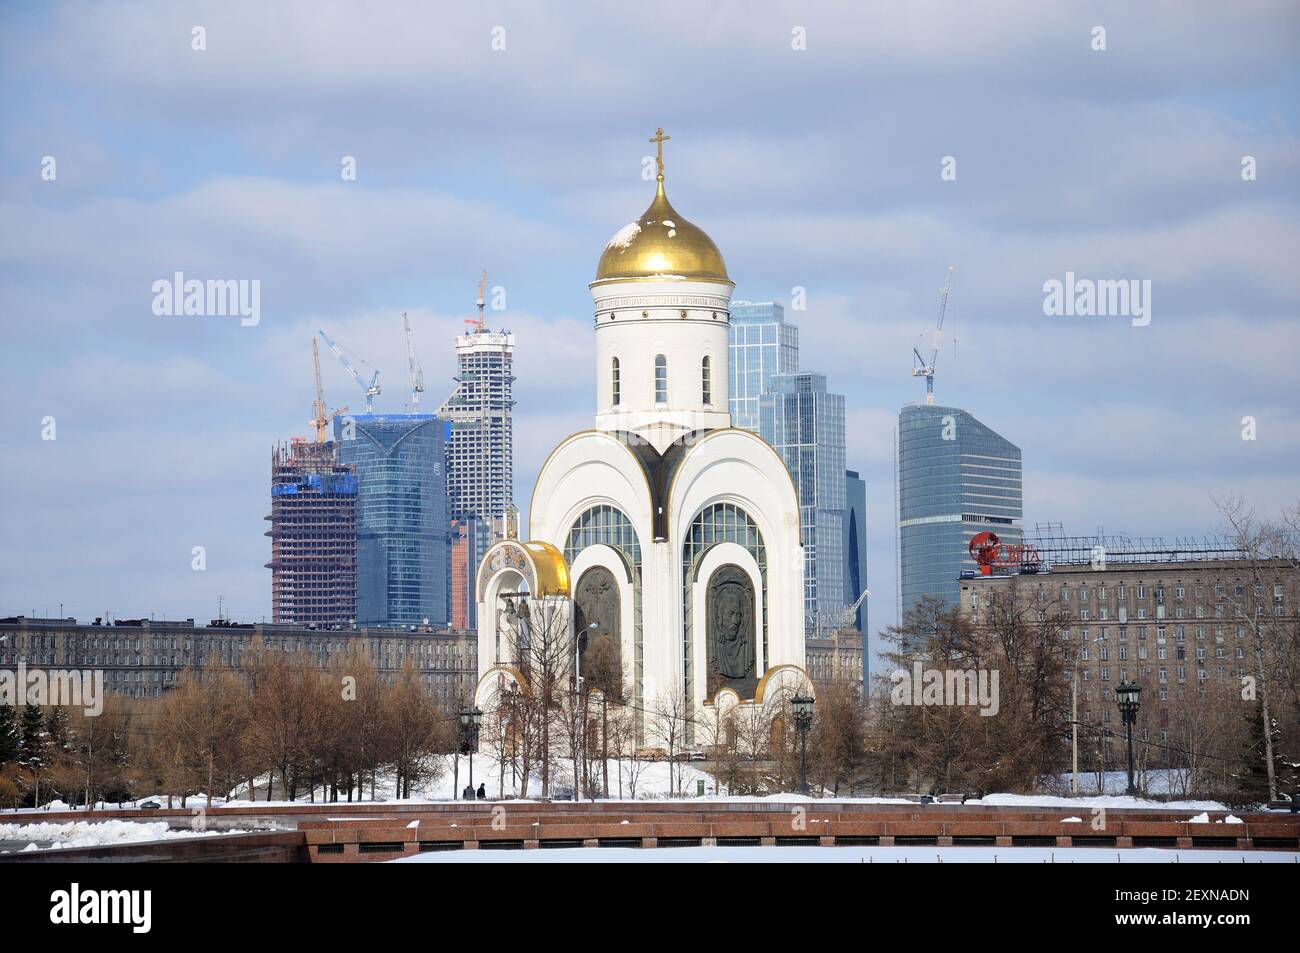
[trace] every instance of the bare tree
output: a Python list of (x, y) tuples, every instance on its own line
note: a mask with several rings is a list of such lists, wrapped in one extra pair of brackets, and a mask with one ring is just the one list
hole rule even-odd
[[(568, 603), (560, 599), (520, 597), (519, 621), (505, 633), (511, 655), (529, 684), (529, 692), (517, 699), (536, 732), (536, 755), (540, 767), (543, 798), (550, 795), (551, 775), (555, 757), (552, 744), (553, 728), (558, 728), (563, 735), (566, 722), (564, 704), (577, 692), (573, 680), (575, 643)], [(522, 783), (527, 784), (527, 770)]]
[(1053, 603), (1026, 595), (1014, 579), (1005, 590), (988, 593), (988, 601), (974, 620), (936, 599), (921, 599), (886, 636), (899, 647), (888, 655), (904, 687), (914, 675), (916, 665), (954, 685), (985, 679), (990, 691), (997, 676), (996, 710), (984, 710), (967, 699), (943, 698), (936, 703), (921, 703), (881, 690), (879, 703), (893, 707), (876, 720), (877, 732), (883, 727), (896, 754), (890, 771), (920, 790), (937, 788), (948, 791), (1032, 790), (1060, 769), (1064, 762), (1063, 730), (1069, 723), (1068, 687), (1060, 632), (1068, 621)]
[(1277, 696), (1286, 695), (1288, 680), (1294, 692), (1294, 672), (1289, 680), (1281, 661), (1295, 655), (1296, 621), (1285, 614), (1285, 593), (1289, 583), (1292, 590), (1292, 616), (1294, 608), (1296, 574), (1300, 567), (1300, 548), (1297, 544), (1297, 518), (1295, 510), (1284, 511), (1281, 521), (1273, 523), (1257, 519), (1253, 510), (1241, 497), (1213, 498), (1223, 520), (1226, 535), (1243, 556), (1240, 567), (1245, 581), (1241, 584), (1232, 584), (1225, 593), (1233, 607), (1235, 619), (1247, 631), (1253, 670), (1251, 677), (1253, 684), (1243, 684), (1243, 698), (1255, 697), (1258, 701), (1262, 718), (1262, 752), (1269, 800), (1278, 800), (1278, 786), (1274, 731)]
[(385, 694), (384, 705), (385, 721), (392, 747), (393, 768), (395, 772), (397, 798), (409, 798), (414, 787), (426, 782), (436, 780), (442, 769), (442, 761), (433, 755), (452, 750), (455, 744), (452, 719), (440, 710), (432, 695), (426, 692), (412, 661), (408, 658), (394, 683)]
[(656, 698), (645, 727), (648, 737), (662, 746), (667, 755), (669, 768), (669, 788), (671, 794), (680, 794), (683, 770), (678, 757), (686, 743), (687, 729), (693, 717), (683, 687), (676, 683)]
[(1180, 687), (1172, 691), (1169, 698), (1168, 743), (1161, 759), (1169, 769), (1170, 796), (1225, 796), (1232, 786), (1232, 769), (1246, 743), (1244, 736), (1247, 721), (1242, 715), (1241, 695), (1231, 686), (1215, 682), (1203, 685)]
[(621, 706), (610, 710), (608, 717), (609, 748), (618, 760), (618, 782), (620, 799), (625, 796), (636, 800), (638, 787), (649, 763), (639, 741), (639, 720), (632, 708)]
[(864, 766), (866, 751), (866, 718), (859, 695), (857, 679), (835, 679), (821, 687), (817, 694), (816, 717), (811, 740), (810, 758), (812, 774), (822, 786), (830, 789), (833, 795), (839, 795), (841, 786), (856, 782)]
[[(248, 734), (249, 749), (253, 758), (271, 777), (271, 783), (279, 775), (282, 797), (294, 801), (307, 757), (307, 742), (315, 717), (314, 674), (303, 652), (291, 658), (279, 651), (257, 646), (249, 667), (255, 671), (255, 690), (251, 693)], [(268, 800), (272, 792), (268, 787)]]
[(760, 705), (741, 705), (733, 713), (731, 719), (735, 740), (736, 756), (741, 765), (733, 794), (759, 794), (789, 789), (787, 782), (796, 776), (797, 749), (790, 743), (792, 736), (784, 729), (791, 719), (784, 719)]
[(702, 743), (709, 758), (709, 772), (715, 780), (715, 787), (724, 787), (730, 793), (738, 793), (741, 789), (741, 776), (744, 760), (740, 753), (733, 709), (724, 712), (718, 705), (706, 705), (697, 725)]

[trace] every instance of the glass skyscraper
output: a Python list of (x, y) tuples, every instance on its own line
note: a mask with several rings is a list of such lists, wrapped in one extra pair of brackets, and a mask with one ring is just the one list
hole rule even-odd
[(995, 532), (1004, 543), (1020, 543), (1024, 532), (1018, 523), (1023, 514), (1021, 450), (971, 415), (956, 407), (908, 404), (900, 412), (898, 440), (898, 485), (901, 609), (904, 613), (923, 595), (939, 596), (954, 608), (958, 605), (960, 571), (978, 568), (967, 550), (971, 537), (985, 530)]
[(756, 303), (738, 301), (732, 303), (730, 311), (730, 345), (729, 349), (730, 407), (733, 425), (759, 432), (759, 399), (769, 388), (774, 375), (794, 373), (798, 370), (798, 327), (785, 323), (783, 306), (774, 302)]
[(805, 557), (805, 635), (812, 638), (839, 627), (845, 605), (845, 512), (846, 506), (844, 396), (827, 392), (826, 376), (816, 373), (773, 374), (767, 392), (759, 397), (759, 433), (781, 455), (794, 480), (800, 501), (802, 534)]
[[(845, 585), (844, 594), (846, 606), (854, 604), (868, 586), (867, 575), (866, 524), (866, 484), (856, 471), (846, 470), (844, 478), (845, 483), (844, 550), (845, 558), (844, 579)], [(866, 687), (869, 664), (868, 639), (868, 599), (863, 599), (855, 613), (852, 622), (862, 634), (863, 654), (863, 680)]]
[(449, 529), (446, 489), (446, 422), (430, 414), (390, 414), (334, 418), (340, 463), (354, 466), (357, 480), (357, 624), (379, 625), (445, 624), (449, 621), (448, 600)]

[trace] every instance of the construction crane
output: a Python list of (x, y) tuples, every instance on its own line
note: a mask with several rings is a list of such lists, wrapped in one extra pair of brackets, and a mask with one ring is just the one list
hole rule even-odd
[(842, 625), (848, 626), (853, 624), (857, 612), (863, 601), (872, 594), (869, 589), (864, 589), (854, 602), (844, 610), (842, 618)]
[(312, 424), (315, 428), (316, 434), (315, 443), (320, 444), (325, 443), (325, 434), (333, 418), (348, 412), (347, 406), (335, 410), (332, 414), (327, 414), (325, 401), (323, 395), (318, 346), (316, 340), (312, 338), (312, 344), (315, 379), (315, 399), (313, 403), (313, 415)]
[(485, 329), (485, 291), (487, 274), (485, 269), (482, 274), (477, 297), (477, 317), (473, 319), (463, 319), (463, 323), (472, 325), (474, 329), (474, 333), (482, 333)]
[(411, 411), (414, 413), (418, 412), (419, 400), (419, 394), (425, 391), (422, 370), (414, 355), (409, 318), (404, 311), (403, 316), (405, 331), (411, 392)]
[(348, 359), (343, 349), (322, 330), (318, 330), (321, 338), (326, 342), (327, 346), (365, 393), (366, 399), (366, 413), (373, 413), (374, 397), (380, 394), (379, 371), (358, 356), (357, 361), (373, 371), (369, 384), (363, 382), (358, 372)]
[(931, 406), (934, 402), (933, 387), (935, 370), (951, 282), (951, 276), (956, 266), (949, 266), (946, 275), (939, 302), (936, 327), (933, 333), (931, 354), (928, 363), (914, 346), (914, 365), (912, 376), (926, 378), (926, 403)]

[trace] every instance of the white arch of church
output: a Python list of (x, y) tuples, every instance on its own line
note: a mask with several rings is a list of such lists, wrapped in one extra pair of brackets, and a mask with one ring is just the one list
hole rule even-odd
[(583, 512), (592, 506), (605, 504), (619, 510), (628, 518), (636, 532), (643, 556), (652, 537), (650, 506), (651, 494), (645, 473), (630, 448), (616, 435), (604, 431), (589, 430), (572, 435), (557, 446), (543, 464), (534, 487), (529, 510), (529, 534), (531, 538), (555, 540), (562, 547), (572, 525)]
[(482, 589), (483, 595), (479, 602), (479, 648), (480, 658), (490, 659), (493, 667), (510, 664), (508, 634), (502, 631), (502, 624), (498, 616), (498, 607), (502, 600), (501, 592), (516, 592), (529, 590), (528, 581), (522, 573), (513, 569), (499, 570), (486, 579)]
[(764, 542), (768, 575), (767, 619), (768, 625), (768, 650), (764, 661), (767, 668), (788, 664), (803, 665), (803, 555), (798, 498), (784, 462), (762, 438), (746, 430), (733, 428), (708, 433), (698, 439), (683, 461), (672, 482), (668, 502), (677, 537), (673, 540), (678, 562), (691, 522), (705, 509), (719, 503), (731, 503), (743, 510), (754, 522)]
[(515, 690), (526, 696), (530, 694), (531, 689), (524, 675), (515, 666), (504, 664), (495, 664), (479, 678), (474, 691), (474, 705), (484, 712), (488, 712), (496, 708), (506, 691)]

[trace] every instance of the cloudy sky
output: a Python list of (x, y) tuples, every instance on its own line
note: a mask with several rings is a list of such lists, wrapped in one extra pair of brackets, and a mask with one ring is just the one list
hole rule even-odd
[[(400, 410), (405, 369), (400, 312), (410, 312), (432, 404), (451, 388), (452, 340), (471, 311), (480, 269), (506, 290), (507, 309), (492, 320), (517, 334), (516, 499), (525, 501), (545, 452), (567, 433), (589, 425), (593, 400), (589, 282), (604, 242), (649, 203), (641, 166), (655, 127), (665, 126), (671, 200), (720, 244), (741, 299), (787, 301), (802, 286), (808, 308), (789, 314), (800, 327), (803, 368), (823, 371), (848, 403), (848, 463), (868, 479), (873, 628), (895, 616), (891, 442), (899, 406), (924, 397), (909, 354), (931, 321), (946, 266), (957, 265), (935, 390), (1023, 447), (1027, 522), (1061, 521), (1069, 531), (1201, 536), (1217, 526), (1210, 494), (1241, 493), (1269, 514), (1300, 497), (1298, 137), (1300, 16), (1294, 3), (899, 3), (663, 3), (648, 4), (10, 3), (0, 10), (0, 302), (4, 399), (0, 404), (0, 613), (190, 617), (269, 617), (268, 467), (272, 443), (310, 430), (312, 333), (320, 326), (384, 372), (380, 409)], [(189, 277), (261, 280), (261, 319), (155, 316), (152, 283), (179, 270)], [(1152, 281), (1151, 320), (1043, 315), (1043, 283), (1066, 275)], [(327, 354), (323, 366), (329, 404), (361, 407), (362, 393)], [(192, 547), (206, 547), (206, 571), (191, 570)], [(1257, 440), (1242, 440), (1244, 416), (1256, 418)], [(344, 156), (356, 158), (356, 181), (341, 178)], [(956, 179), (940, 176), (944, 156), (955, 157)], [(1242, 179), (1243, 157), (1254, 156), (1255, 180)], [(56, 440), (42, 439), (44, 418), (54, 417)]]

